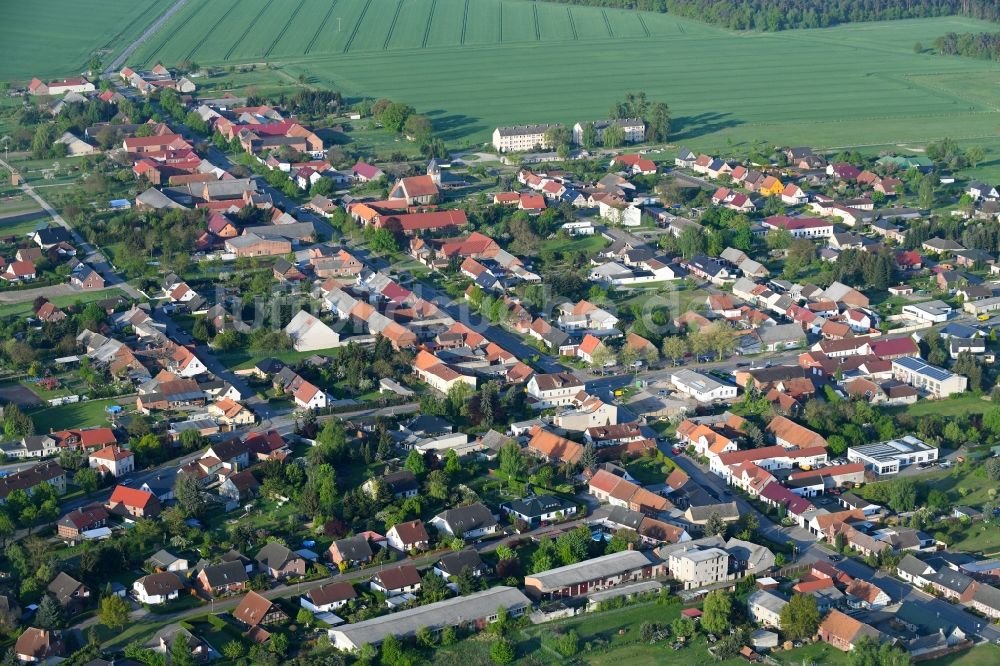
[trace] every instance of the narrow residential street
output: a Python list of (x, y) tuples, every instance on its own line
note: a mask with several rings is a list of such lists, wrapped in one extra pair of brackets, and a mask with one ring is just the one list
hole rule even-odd
[[(804, 555), (809, 548), (815, 545), (817, 539), (807, 530), (796, 526), (784, 527), (774, 522), (741, 496), (731, 490), (723, 480), (686, 455), (669, 456), (692, 480), (706, 489), (721, 502), (735, 502), (741, 515), (749, 513), (756, 513), (759, 524), (758, 533), (770, 540), (778, 543), (795, 542), (799, 556)], [(660, 443), (660, 449), (666, 454), (668, 445)]]
[[(299, 596), (307, 592), (332, 582), (347, 582), (354, 583), (368, 579), (384, 569), (407, 563), (420, 569), (432, 565), (443, 555), (451, 551), (447, 549), (440, 549), (435, 552), (414, 557), (407, 557), (397, 561), (387, 562), (378, 566), (357, 569), (305, 582), (280, 585), (259, 593), (269, 599), (285, 599)], [(242, 600), (244, 595), (240, 595), (212, 601), (204, 605), (175, 612), (162, 614), (153, 613), (143, 608), (134, 609), (130, 615), (130, 620), (134, 622), (145, 620), (159, 622), (170, 622), (179, 621), (209, 613), (217, 613), (233, 610)], [(507, 533), (505, 537), (472, 543), (467, 546), (481, 553), (492, 553), (502, 544), (513, 538), (526, 538), (551, 530), (553, 526), (543, 526), (519, 535)], [(99, 622), (98, 616), (92, 616), (72, 626), (71, 629), (82, 630)], [(581, 519), (560, 523), (558, 527), (562, 529), (570, 529), (586, 522), (586, 517)]]
[[(115, 272), (105, 257), (97, 250), (87, 243), (81, 234), (71, 227), (61, 215), (27, 183), (23, 182), (20, 188), (37, 202), (56, 224), (70, 232), (74, 244), (82, 255), (81, 261), (87, 263), (104, 278), (106, 288), (118, 288), (134, 299), (142, 299), (143, 295), (136, 289), (130, 285), (119, 275)], [(0, 165), (13, 172), (13, 167), (1, 158)]]

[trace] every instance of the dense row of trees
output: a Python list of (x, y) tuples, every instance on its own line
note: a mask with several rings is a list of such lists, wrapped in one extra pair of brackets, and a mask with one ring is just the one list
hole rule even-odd
[(934, 41), (933, 46), (940, 55), (959, 55), (968, 57), (1000, 61), (1000, 32), (988, 33), (960, 33), (949, 32)]
[(938, 237), (955, 240), (967, 248), (979, 249), (993, 253), (1000, 251), (1000, 228), (995, 224), (987, 222), (973, 222), (964, 220), (954, 216), (940, 216), (932, 218), (928, 221), (911, 225), (907, 230), (905, 241), (905, 246), (910, 249), (917, 249), (926, 241), (931, 238)]
[(1000, 6), (993, 0), (866, 0), (862, 3), (858, 0), (556, 0), (570, 4), (623, 8), (672, 13), (738, 30), (756, 30), (775, 31), (796, 28), (815, 28), (851, 22), (887, 20), (953, 15), (960, 15), (989, 20), (1000, 20)]

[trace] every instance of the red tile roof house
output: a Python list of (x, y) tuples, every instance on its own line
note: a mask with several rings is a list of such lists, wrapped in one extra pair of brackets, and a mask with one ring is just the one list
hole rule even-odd
[(288, 616), (278, 605), (254, 591), (250, 591), (233, 611), (233, 617), (247, 627), (252, 628), (261, 625), (275, 624), (287, 620)]
[(152, 493), (119, 485), (114, 490), (105, 506), (110, 512), (133, 518), (154, 518), (159, 515), (161, 507), (159, 499)]
[(419, 573), (414, 566), (406, 564), (384, 569), (373, 577), (370, 582), (370, 590), (383, 593), (387, 596), (394, 596), (409, 593), (415, 593), (421, 589), (421, 581)]
[(28, 86), (28, 92), (32, 95), (51, 95), (56, 96), (65, 94), (71, 92), (79, 93), (92, 92), (96, 91), (95, 85), (85, 78), (81, 76), (52, 81), (47, 83), (42, 81), (37, 78), (33, 78)]
[(919, 349), (915, 341), (911, 338), (907, 336), (893, 339), (873, 341), (870, 346), (872, 354), (883, 360), (891, 360), (909, 356), (915, 357), (919, 356)]
[(131, 450), (121, 448), (116, 445), (110, 445), (92, 453), (88, 458), (89, 466), (101, 473), (107, 473), (114, 477), (124, 476), (135, 470), (135, 456)]
[(385, 177), (385, 173), (380, 169), (364, 162), (359, 161), (351, 169), (352, 175), (357, 182), (363, 183)]
[(59, 537), (72, 543), (84, 532), (106, 526), (109, 515), (102, 505), (98, 504), (76, 509), (64, 515), (57, 523), (57, 533)]
[(864, 637), (869, 637), (878, 642), (881, 635), (879, 631), (873, 627), (863, 623), (837, 610), (831, 610), (819, 627), (818, 635), (821, 640), (842, 651), (850, 651)]
[(34, 280), (37, 276), (37, 270), (34, 263), (30, 261), (14, 261), (7, 265), (0, 278), (12, 282)]
[(420, 551), (429, 549), (429, 537), (423, 522), (419, 519), (397, 524), (388, 530), (386, 534), (388, 545), (397, 550), (403, 552)]
[(187, 149), (193, 148), (190, 144), (184, 140), (182, 136), (175, 134), (142, 137), (134, 137), (126, 138), (123, 142), (123, 147), (127, 152), (135, 154)]
[(65, 646), (59, 632), (32, 627), (28, 627), (18, 638), (14, 646), (14, 653), (19, 661), (23, 663), (47, 663), (52, 659), (61, 657), (66, 654)]
[(117, 444), (117, 440), (112, 429), (107, 427), (99, 427), (95, 428), (63, 430), (52, 432), (51, 436), (57, 440), (61, 448), (80, 448), (87, 453)]
[(454, 227), (462, 227), (468, 224), (468, 219), (465, 212), (461, 210), (447, 210), (434, 212), (386, 215), (380, 217), (376, 226), (393, 230), (397, 229), (410, 237), (418, 232), (448, 229)]
[(405, 200), (407, 205), (435, 203), (438, 199), (440, 192), (432, 177), (428, 175), (402, 178), (390, 189), (389, 199)]
[(869, 610), (877, 610), (891, 603), (891, 599), (887, 593), (877, 586), (866, 581), (855, 579), (848, 586), (845, 591), (848, 598), (848, 604), (855, 608), (863, 608)]

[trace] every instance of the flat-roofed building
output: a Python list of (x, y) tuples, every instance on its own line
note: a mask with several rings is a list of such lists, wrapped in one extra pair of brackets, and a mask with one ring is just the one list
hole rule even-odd
[(524, 584), (526, 593), (537, 599), (548, 599), (572, 597), (625, 584), (656, 577), (662, 570), (662, 563), (639, 551), (627, 550), (526, 576)]
[(531, 601), (521, 592), (514, 587), (498, 586), (483, 591), (405, 610), (329, 630), (329, 641), (338, 649), (350, 651), (356, 650), (365, 644), (378, 645), (390, 634), (401, 638), (415, 635), (418, 630), (425, 627), (437, 633), (447, 627), (471, 627), (480, 629), (497, 619), (497, 612), (500, 607), (505, 608), (511, 617), (519, 617), (530, 607)]
[(964, 392), (967, 388), (969, 382), (966, 377), (927, 363), (918, 357), (903, 357), (892, 360), (892, 372), (895, 379), (927, 392), (936, 398), (944, 398), (956, 393)]
[(911, 465), (932, 462), (938, 459), (938, 449), (927, 444), (918, 438), (909, 435), (897, 439), (854, 447), (849, 447), (847, 455), (848, 461), (861, 463), (868, 469), (879, 475), (897, 474), (903, 467)]
[(676, 389), (700, 402), (710, 402), (735, 398), (739, 389), (734, 385), (719, 381), (706, 374), (682, 368), (671, 375), (671, 382)]

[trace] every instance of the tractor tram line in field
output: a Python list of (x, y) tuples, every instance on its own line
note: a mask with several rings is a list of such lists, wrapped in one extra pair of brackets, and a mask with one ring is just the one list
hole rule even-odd
[(141, 22), (148, 28), (160, 15), (158, 10), (154, 16), (146, 21), (151, 11), (159, 7), (158, 3), (152, 1), (144, 11), (127, 24), (112, 37), (102, 46), (102, 50), (106, 50), (111, 49), (115, 42), (119, 41), (125, 35), (131, 32), (133, 27)]
[[(382, 51), (389, 50), (390, 42), (397, 24), (404, 0), (398, 0), (394, 14), (383, 44)], [(463, 37), (464, 35), (464, 29), (463, 31)]]
[(169, 42), (172, 36), (182, 32), (190, 25), (192, 21), (209, 3), (203, 2), (196, 7), (181, 23), (175, 30), (165, 35), (160, 42), (144, 61), (146, 65), (153, 63), (160, 52)]
[(235, 9), (239, 4), (238, 0), (235, 0), (223, 15), (214, 23), (201, 40), (195, 42), (185, 57), (185, 59), (190, 60), (204, 43), (208, 40), (223, 23)]
[(437, 3), (437, 0), (432, 0), (427, 19), (423, 39), (421, 44), (421, 48), (426, 48), (430, 37), (432, 25)]
[(566, 10), (571, 31), (573, 40), (578, 42), (579, 36), (574, 17), (570, 7), (567, 7)]
[(257, 25), (260, 19), (270, 6), (270, 0), (266, 3), (265, 3), (260, 10), (240, 36), (232, 45), (226, 53), (224, 57), (225, 60), (229, 60), (238, 47), (244, 42), (250, 33)]
[(367, 0), (353, 28), (343, 49), (343, 53), (348, 53), (358, 33), (366, 15), (372, 3), (372, 0)]
[(461, 34), (460, 41), (460, 45), (465, 45), (468, 21), (470, 0), (465, 0)]
[(652, 36), (641, 13), (636, 13), (636, 16), (639, 22), (644, 33), (646, 38), (650, 38)]
[(338, 0), (332, 0), (332, 1), (327, 11), (322, 20), (319, 24), (316, 31), (306, 47), (304, 54), (309, 54), (312, 50), (318, 40), (338, 3)]
[(305, 0), (299, 0), (298, 4), (292, 12), (282, 28), (264, 53), (265, 58), (270, 55), (286, 33), (294, 20), (305, 4)]

